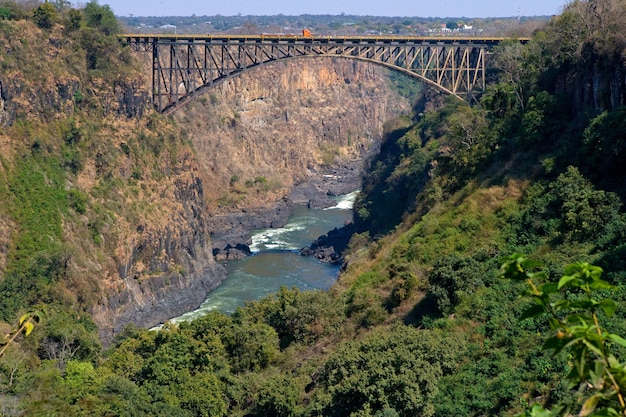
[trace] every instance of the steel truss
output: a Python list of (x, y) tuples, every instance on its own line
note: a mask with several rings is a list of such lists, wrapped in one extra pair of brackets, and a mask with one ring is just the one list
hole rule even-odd
[(343, 57), (362, 60), (384, 65), (416, 77), (457, 97), (470, 100), (476, 92), (485, 89), (485, 56), (489, 47), (500, 42), (501, 39), (467, 38), (396, 38), (360, 37), (356, 38), (336, 37), (314, 37), (265, 35), (255, 36), (227, 36), (123, 35), (121, 39), (135, 51), (152, 52), (152, 95), (155, 106), (160, 112), (166, 112), (205, 89), (250, 68), (283, 59), (302, 57)]

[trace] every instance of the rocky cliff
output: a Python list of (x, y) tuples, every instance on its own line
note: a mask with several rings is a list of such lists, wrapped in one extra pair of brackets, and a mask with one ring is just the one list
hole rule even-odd
[(45, 33), (27, 22), (0, 22), (0, 112), (1, 186), (8, 203), (0, 209), (0, 272), (10, 275), (16, 268), (15, 241), (19, 233), (29, 233), (19, 214), (22, 205), (14, 191), (18, 178), (14, 174), (20, 164), (44, 160), (53, 169), (63, 168), (63, 180), (59, 191), (66, 194), (68, 208), (60, 208), (62, 234), (60, 245), (68, 256), (53, 290), (63, 294), (64, 303), (89, 310), (101, 329), (103, 340), (109, 340), (129, 322), (148, 327), (200, 305), (205, 295), (224, 279), (224, 270), (214, 261), (210, 236), (223, 234), (237, 224), (258, 225), (245, 213), (260, 213), (262, 223), (268, 206), (283, 222), (293, 203), (355, 188), (361, 171), (361, 161), (377, 149), (385, 120), (407, 110), (409, 105), (392, 90), (382, 68), (341, 59), (304, 59), (275, 63), (255, 69), (215, 87), (167, 117), (154, 112), (149, 105), (148, 73), (128, 51), (120, 51), (112, 70), (89, 70), (78, 39), (64, 36), (59, 26)]
[[(197, 155), (206, 184), (208, 200), (217, 211), (227, 210), (256, 201), (259, 197), (249, 182), (263, 176), (280, 193), (287, 192), (294, 185), (308, 180), (323, 168), (345, 161), (364, 158), (380, 141), (384, 120), (409, 109), (407, 103), (390, 89), (383, 70), (378, 67), (347, 59), (302, 58), (289, 61), (280, 61), (257, 68), (222, 84), (172, 115), (182, 129), (187, 130)], [(237, 201), (224, 201), (225, 192), (238, 194)]]
[[(384, 69), (366, 63), (339, 58), (301, 58), (272, 63), (245, 73), (218, 86), (174, 113), (173, 117), (181, 128), (187, 130), (197, 155), (206, 190), (210, 224), (217, 248), (246, 242), (245, 230), (239, 230), (243, 217), (256, 219), (245, 229), (276, 226), (292, 203), (308, 203), (313, 206), (323, 206), (327, 196), (350, 192), (359, 187), (365, 160), (378, 149), (385, 120), (409, 110), (408, 103), (391, 88)], [(228, 230), (228, 236), (222, 235), (221, 230)]]

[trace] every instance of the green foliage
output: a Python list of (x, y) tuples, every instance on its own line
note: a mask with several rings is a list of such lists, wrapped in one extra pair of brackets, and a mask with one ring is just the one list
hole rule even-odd
[(50, 29), (58, 21), (59, 17), (57, 12), (53, 5), (50, 3), (45, 2), (35, 9), (33, 13), (33, 20), (40, 28), (45, 29)]
[(620, 214), (621, 202), (617, 195), (594, 189), (592, 185), (582, 176), (576, 168), (569, 167), (567, 171), (559, 176), (555, 183), (551, 185), (551, 189), (555, 195), (557, 207), (560, 207), (559, 211), (561, 216), (561, 231), (566, 240), (587, 241), (597, 239), (604, 234), (606, 228), (614, 222), (621, 222), (623, 227), (624, 221)]
[(140, 403), (144, 409), (150, 410), (165, 406), (167, 411), (163, 410), (159, 415), (179, 415), (220, 416), (225, 415), (226, 407), (222, 397), (222, 384), (214, 372), (222, 372), (226, 365), (226, 352), (217, 334), (222, 332), (230, 334), (233, 330), (218, 328), (218, 323), (227, 324), (231, 322), (227, 317), (220, 315), (218, 321), (213, 314), (209, 317), (200, 319), (198, 329), (185, 324), (180, 330), (173, 326), (167, 326), (159, 332), (137, 331), (120, 343), (107, 359), (106, 365), (119, 376), (130, 379), (146, 397)]
[(311, 344), (325, 336), (338, 334), (345, 317), (342, 304), (329, 296), (326, 292), (318, 291), (310, 291), (302, 292), (296, 288), (290, 289), (282, 286), (277, 293), (260, 301), (248, 304), (244, 309), (240, 310), (234, 315), (234, 319), (239, 321), (246, 320), (268, 324), (275, 329), (280, 339), (280, 347), (285, 348), (292, 343)]
[(451, 314), (454, 308), (459, 302), (462, 297), (469, 296), (480, 287), (484, 285), (483, 278), (486, 272), (483, 268), (482, 264), (472, 258), (463, 258), (456, 254), (452, 254), (435, 263), (431, 272), (428, 277), (429, 283), (429, 294), (434, 300), (440, 314), (445, 315)]
[(585, 158), (585, 166), (589, 167), (589, 174), (596, 178), (600, 177), (597, 167), (602, 166), (602, 177), (607, 177), (611, 178), (624, 175), (625, 171), (623, 161), (626, 150), (626, 108), (621, 108), (613, 111), (606, 111), (592, 119), (584, 131), (583, 140), (583, 145), (581, 151)]
[[(113, 77), (118, 77), (129, 69), (132, 60), (128, 51), (123, 49), (116, 36), (121, 32), (121, 27), (108, 5), (100, 6), (96, 0), (91, 0), (82, 10), (82, 15), (69, 13), (68, 18), (70, 19), (66, 24), (66, 30), (76, 32), (76, 36), (85, 52), (88, 70), (94, 70)], [(76, 92), (80, 95), (75, 97), (77, 104), (83, 101), (82, 93)]]
[[(552, 333), (544, 342), (543, 349), (553, 351), (555, 355), (565, 351), (571, 356), (571, 370), (567, 376), (572, 388), (587, 387), (580, 405), (580, 416), (595, 415), (613, 416), (622, 415), (626, 412), (624, 393), (626, 389), (626, 363), (621, 363), (612, 351), (617, 347), (626, 347), (626, 340), (619, 335), (608, 332), (601, 322), (602, 317), (611, 318), (615, 313), (617, 306), (614, 300), (604, 297), (607, 291), (616, 289), (613, 285), (602, 279), (602, 269), (587, 263), (579, 263), (568, 265), (565, 269), (564, 274), (557, 282), (549, 280), (547, 274), (537, 269), (541, 264), (516, 254), (510, 256), (502, 266), (501, 273), (504, 278), (526, 282), (528, 287), (525, 294), (532, 299), (533, 303), (522, 315), (521, 319), (546, 316)], [(556, 406), (552, 411), (545, 411), (542, 406), (535, 405), (523, 415), (527, 416), (546, 415), (569, 415), (569, 408), (561, 404)]]
[(82, 27), (83, 23), (83, 15), (80, 10), (75, 9), (71, 8), (68, 12), (66, 17), (64, 21), (65, 33), (71, 33), (77, 31)]
[(20, 308), (51, 300), (49, 292), (55, 282), (64, 276), (70, 257), (63, 243), (62, 220), (68, 209), (68, 200), (63, 171), (58, 161), (53, 156), (47, 155), (42, 151), (37, 150), (32, 154), (16, 160), (12, 174), (8, 179), (8, 193), (7, 210), (18, 226), (8, 258), (7, 272), (0, 284), (0, 317), (7, 322)]
[(99, 5), (97, 0), (92, 0), (86, 4), (83, 10), (83, 13), (85, 17), (85, 22), (88, 27), (96, 29), (105, 35), (116, 35), (121, 32), (121, 27), (109, 5)]
[(478, 107), (459, 106), (453, 114), (447, 118), (449, 133), (447, 137), (450, 151), (442, 159), (456, 179), (462, 184), (484, 168), (496, 147), (498, 142), (498, 137), (489, 124), (486, 112)]
[(68, 191), (69, 206), (75, 211), (79, 214), (85, 214), (87, 210), (88, 195), (80, 190), (73, 189)]
[(443, 373), (453, 370), (464, 349), (457, 343), (449, 344), (451, 340), (438, 338), (440, 335), (422, 332), (403, 326), (398, 326), (388, 333), (374, 332), (362, 341), (348, 343), (331, 356), (325, 363), (316, 385), (324, 387), (330, 396), (321, 413), (325, 416), (368, 415), (366, 414), (353, 414), (367, 410), (373, 415), (378, 412), (382, 413), (391, 408), (401, 416), (434, 416), (433, 400), (437, 392), (437, 384)]
[[(558, 129), (563, 127), (562, 119), (564, 115), (558, 110), (566, 107), (559, 104), (555, 98), (545, 91), (540, 91), (529, 98), (525, 111), (522, 116), (521, 121), (517, 135), (517, 144), (523, 146), (529, 146), (541, 144), (545, 148), (555, 140)], [(545, 141), (549, 143), (542, 143)]]
[(17, 161), (13, 176), (9, 180), (9, 189), (13, 201), (11, 213), (20, 226), (20, 234), (16, 249), (16, 259), (60, 244), (62, 236), (61, 221), (67, 207), (67, 202), (64, 187), (65, 180), (57, 160), (51, 156), (35, 154)]
[(414, 274), (408, 271), (400, 271), (393, 277), (394, 283), (389, 299), (388, 308), (393, 308), (399, 306), (403, 301), (407, 300), (412, 296), (419, 285), (419, 280)]
[(516, 238), (526, 242), (543, 237), (548, 240), (570, 242), (591, 242), (602, 248), (619, 240), (626, 231), (626, 222), (620, 211), (622, 205), (619, 198), (616, 194), (596, 189), (580, 172), (577, 168), (571, 166), (547, 187), (537, 183), (527, 193), (525, 208), (521, 214), (518, 231)]
[(86, 313), (71, 312), (55, 309), (49, 312), (47, 320), (37, 329), (37, 353), (41, 359), (50, 360), (61, 370), (65, 370), (68, 363), (73, 360), (84, 361), (95, 361), (98, 356), (100, 349), (96, 326)]
[(300, 398), (300, 393), (298, 388), (292, 379), (285, 376), (273, 376), (264, 382), (259, 391), (257, 405), (255, 409), (255, 415), (260, 417), (263, 416), (289, 417), (297, 415), (298, 405)]
[(96, 29), (88, 26), (80, 31), (80, 42), (82, 47), (86, 52), (87, 68), (91, 70), (96, 70), (107, 71), (112, 69), (115, 62), (115, 58), (119, 51), (119, 45), (115, 43), (117, 39), (105, 35)]
[(235, 174), (233, 175), (232, 175), (229, 182), (229, 186), (232, 187), (236, 185), (240, 180), (241, 178), (239, 174)]
[(236, 326), (231, 334), (226, 337), (225, 346), (230, 356), (232, 368), (234, 372), (257, 371), (265, 369), (277, 359), (279, 351), (279, 341), (277, 333), (271, 326), (261, 323), (260, 324), (242, 325)]
[(32, 6), (30, 7), (19, 2), (9, 0), (5, 0), (0, 3), (0, 8), (2, 15), (3, 13), (4, 18), (0, 17), (0, 20), (17, 20), (26, 19), (30, 17), (32, 12)]
[(95, 394), (98, 382), (98, 374), (95, 370), (93, 364), (89, 362), (76, 361), (72, 360), (67, 363), (64, 376), (64, 382), (71, 393), (71, 402), (75, 402), (88, 396)]

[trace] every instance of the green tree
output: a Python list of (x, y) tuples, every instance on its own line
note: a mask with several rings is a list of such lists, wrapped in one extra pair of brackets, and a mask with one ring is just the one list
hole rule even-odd
[(100, 345), (97, 334), (97, 328), (87, 313), (69, 312), (63, 310), (49, 311), (47, 320), (37, 328), (37, 352), (40, 358), (52, 361), (60, 370), (64, 372), (68, 363), (73, 360), (84, 361), (95, 361), (100, 351)]
[(49, 29), (57, 22), (59, 17), (57, 12), (54, 6), (50, 3), (47, 2), (42, 4), (34, 10), (33, 15), (34, 22), (42, 29)]
[(523, 113), (517, 137), (517, 143), (526, 146), (540, 144), (545, 141), (549, 145), (556, 140), (557, 136), (558, 130), (562, 125), (563, 114), (558, 110), (566, 106), (559, 105), (554, 97), (545, 91), (540, 91), (529, 98), (527, 104), (525, 112)]
[(202, 417), (219, 417), (227, 415), (226, 405), (222, 397), (222, 389), (221, 384), (213, 373), (202, 372), (196, 374), (191, 378), (181, 384), (176, 385), (174, 389), (176, 393), (180, 398), (181, 408), (191, 411), (193, 416)]
[(74, 32), (80, 29), (83, 23), (83, 15), (80, 10), (74, 9), (70, 9), (68, 12), (64, 22), (65, 26), (65, 31), (68, 33)]
[(461, 105), (457, 109), (457, 111), (446, 118), (446, 122), (448, 129), (447, 137), (450, 151), (441, 158), (446, 164), (450, 172), (454, 174), (458, 183), (463, 184), (483, 168), (489, 161), (496, 147), (498, 140), (497, 132), (492, 130), (486, 111), (480, 108)]
[(561, 230), (566, 241), (593, 241), (605, 235), (608, 227), (614, 224), (620, 223), (624, 226), (620, 210), (622, 203), (616, 194), (606, 192), (602, 190), (596, 190), (588, 180), (584, 178), (577, 168), (570, 166), (550, 187), (556, 198), (555, 206), (561, 217)]
[(295, 384), (293, 379), (286, 376), (273, 376), (266, 380), (259, 390), (257, 405), (255, 411), (257, 416), (291, 417), (296, 415), (297, 407), (300, 397), (299, 389)]
[(6, 348), (0, 357), (0, 372), (4, 377), (0, 383), (3, 384), (11, 390), (15, 384), (26, 370), (28, 365), (32, 360), (28, 352), (26, 351), (20, 346), (16, 344), (10, 344), (12, 345), (6, 347)]
[[(626, 414), (626, 363), (620, 362), (614, 354), (615, 347), (626, 347), (626, 340), (619, 335), (608, 332), (601, 322), (602, 317), (610, 318), (615, 313), (617, 306), (612, 299), (604, 297), (606, 291), (615, 290), (614, 286), (602, 279), (602, 269), (584, 262), (568, 265), (563, 276), (557, 282), (550, 280), (546, 273), (538, 269), (542, 264), (515, 253), (507, 258), (501, 269), (501, 277), (527, 283), (526, 295), (534, 302), (522, 315), (521, 319), (537, 317), (547, 317), (552, 334), (544, 342), (543, 349), (553, 351), (555, 355), (564, 352), (571, 356), (571, 370), (567, 376), (571, 388), (577, 388), (582, 396), (578, 416), (616, 416)], [(573, 411), (565, 404), (555, 404), (552, 410), (545, 410), (543, 405), (533, 405), (523, 416), (530, 417), (568, 415)]]
[(232, 334), (227, 336), (224, 342), (229, 355), (232, 366), (233, 372), (259, 371), (266, 368), (277, 359), (279, 352), (279, 340), (275, 329), (268, 325), (263, 323), (256, 324), (242, 323), (234, 327)]
[(462, 296), (473, 292), (484, 284), (481, 278), (485, 273), (482, 269), (480, 263), (472, 258), (464, 258), (454, 254), (442, 259), (435, 264), (432, 271), (428, 276), (429, 286), (429, 294), (436, 302), (440, 314), (451, 314), (453, 310)]
[(66, 367), (64, 377), (64, 383), (68, 388), (70, 398), (68, 398), (69, 402), (74, 403), (89, 396), (94, 396), (97, 392), (101, 383), (101, 372), (97, 372), (94, 368), (93, 364), (89, 362), (75, 361), (69, 361)]
[(598, 176), (598, 172), (597, 167), (602, 166), (602, 176), (622, 175), (625, 171), (623, 162), (626, 151), (626, 108), (621, 108), (613, 111), (605, 111), (596, 117), (592, 119), (584, 131), (582, 153), (585, 159), (586, 165), (592, 175)]
[(509, 84), (513, 89), (516, 98), (517, 104), (522, 110), (526, 109), (527, 101), (532, 94), (533, 88), (537, 82), (537, 78), (543, 66), (540, 62), (536, 62), (537, 58), (542, 55), (535, 48), (534, 44), (528, 44), (524, 45), (515, 39), (511, 39), (501, 42), (494, 50), (494, 66), (499, 72), (499, 78), (501, 82)]
[(315, 383), (324, 390), (318, 394), (323, 416), (374, 415), (393, 409), (401, 416), (434, 416), (434, 406), (433, 401), (438, 391), (438, 382), (444, 373), (448, 373), (455, 369), (464, 349), (464, 345), (459, 341), (436, 332), (421, 331), (407, 326), (396, 326), (390, 332), (374, 331), (361, 341), (348, 343), (340, 348), (324, 363), (323, 372)]
[(457, 30), (459, 27), (459, 23), (455, 21), (448, 21), (446, 24), (446, 28), (450, 30)]
[(296, 288), (288, 289), (282, 286), (277, 293), (258, 302), (249, 304), (246, 308), (238, 311), (234, 316), (235, 320), (248, 320), (268, 324), (275, 329), (280, 339), (281, 348), (285, 348), (293, 342), (308, 344), (313, 343), (325, 335), (337, 334), (345, 317), (343, 306), (338, 300), (332, 298), (326, 291), (301, 291)]
[(121, 32), (121, 27), (109, 5), (100, 6), (97, 0), (92, 0), (84, 7), (83, 12), (85, 16), (86, 26), (97, 29), (105, 35), (115, 35)]

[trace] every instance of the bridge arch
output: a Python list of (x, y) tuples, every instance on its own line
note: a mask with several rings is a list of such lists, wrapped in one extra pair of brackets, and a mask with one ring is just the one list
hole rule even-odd
[(133, 35), (123, 35), (121, 39), (136, 51), (152, 52), (152, 98), (156, 109), (161, 112), (168, 112), (214, 85), (250, 69), (283, 59), (322, 57), (355, 59), (386, 67), (404, 73), (461, 99), (469, 99), (477, 92), (485, 89), (485, 56), (488, 49), (503, 39), (467, 38), (336, 37), (310, 37), (283, 35), (229, 36)]

